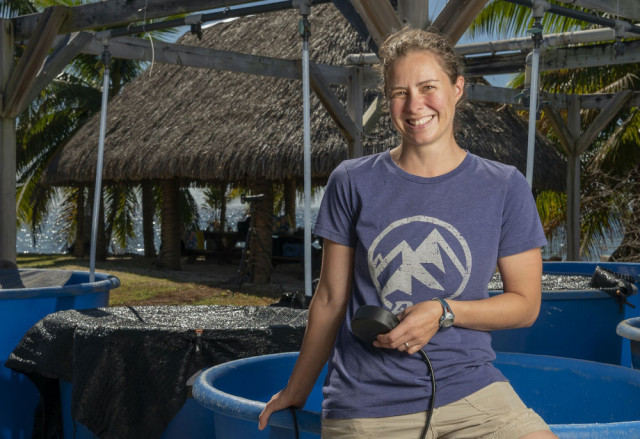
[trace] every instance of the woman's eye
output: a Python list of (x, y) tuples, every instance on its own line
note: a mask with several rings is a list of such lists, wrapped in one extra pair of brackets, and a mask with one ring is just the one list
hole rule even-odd
[(406, 94), (404, 91), (396, 91), (391, 94), (391, 98), (402, 97)]

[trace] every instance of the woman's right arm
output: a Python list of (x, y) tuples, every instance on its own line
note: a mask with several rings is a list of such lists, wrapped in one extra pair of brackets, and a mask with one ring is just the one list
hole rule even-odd
[(323, 246), (323, 255), (320, 279), (309, 308), (309, 317), (299, 356), (286, 387), (272, 397), (260, 415), (259, 420), (259, 430), (265, 429), (271, 413), (293, 406), (298, 408), (303, 406), (332, 350), (339, 329), (342, 323), (350, 296), (353, 273), (353, 261), (354, 249), (325, 239)]

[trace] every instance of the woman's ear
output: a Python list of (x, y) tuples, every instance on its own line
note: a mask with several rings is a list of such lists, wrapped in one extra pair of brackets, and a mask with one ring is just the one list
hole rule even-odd
[(454, 82), (455, 93), (456, 103), (464, 96), (465, 86), (465, 81), (463, 76), (458, 76), (455, 83)]

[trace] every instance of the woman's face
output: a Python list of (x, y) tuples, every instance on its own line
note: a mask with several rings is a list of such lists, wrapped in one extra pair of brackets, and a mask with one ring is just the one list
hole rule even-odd
[(416, 51), (408, 53), (394, 61), (389, 71), (386, 87), (391, 118), (396, 128), (403, 138), (403, 145), (410, 146), (427, 146), (449, 141), (453, 139), (453, 124), (456, 104), (462, 95), (464, 88), (464, 79), (460, 76), (453, 85), (450, 78), (441, 66), (439, 57), (426, 50)]

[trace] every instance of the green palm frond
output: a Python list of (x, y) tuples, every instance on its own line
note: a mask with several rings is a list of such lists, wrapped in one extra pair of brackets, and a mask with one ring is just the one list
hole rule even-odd
[(104, 194), (106, 218), (106, 233), (121, 249), (125, 248), (129, 239), (135, 236), (134, 230), (135, 220), (134, 214), (139, 209), (139, 194), (137, 188), (131, 185), (123, 184), (109, 184), (105, 189)]

